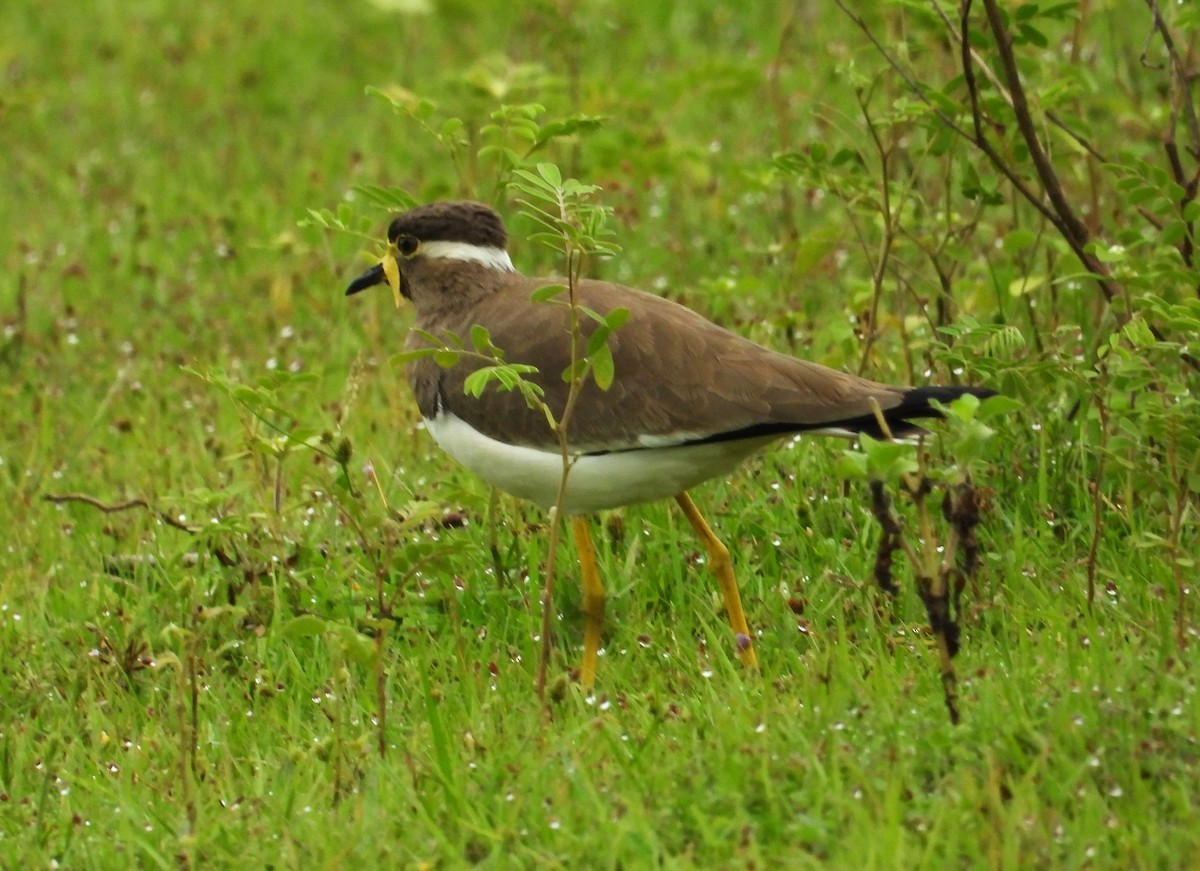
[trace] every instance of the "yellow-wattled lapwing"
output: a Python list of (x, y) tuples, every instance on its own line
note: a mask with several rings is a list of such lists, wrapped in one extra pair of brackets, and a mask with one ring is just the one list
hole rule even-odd
[[(568, 478), (564, 510), (570, 514), (581, 565), (585, 632), (581, 682), (589, 690), (594, 681), (603, 620), (604, 595), (585, 514), (626, 505), (668, 498), (675, 499), (702, 542), (720, 584), (742, 662), (757, 664), (728, 552), (704, 520), (686, 492), (707, 479), (729, 475), (741, 461), (777, 439), (803, 433), (880, 435), (873, 401), (896, 436), (919, 430), (914, 420), (939, 416), (930, 401), (949, 402), (967, 392), (983, 398), (995, 392), (979, 387), (906, 387), (886, 385), (772, 351), (710, 322), (684, 306), (644, 292), (604, 281), (582, 280), (577, 287), (577, 302), (603, 315), (617, 308), (629, 309), (628, 321), (608, 338), (616, 375), (608, 391), (586, 382), (569, 422), (569, 447), (576, 457)], [(434, 203), (409, 210), (390, 223), (388, 237), (399, 274), (399, 291), (416, 309), (415, 327), (438, 337), (469, 337), (473, 324), (485, 327), (507, 362), (533, 365), (550, 411), (561, 417), (570, 387), (561, 377), (570, 360), (570, 312), (565, 305), (531, 301), (534, 291), (562, 279), (529, 278), (516, 271), (506, 250), (507, 233), (499, 216), (485, 204), (463, 201)], [(408, 363), (408, 379), (430, 435), (449, 455), (493, 486), (548, 508), (555, 504), (563, 468), (559, 444), (542, 411), (530, 408), (521, 393), (489, 387), (478, 399), (463, 392), (464, 379), (487, 362), (466, 354), (446, 369), (429, 357)], [(383, 262), (351, 282), (348, 295), (388, 281)], [(423, 348), (427, 340), (413, 332), (408, 348)], [(580, 319), (586, 335), (596, 325), (587, 317)]]

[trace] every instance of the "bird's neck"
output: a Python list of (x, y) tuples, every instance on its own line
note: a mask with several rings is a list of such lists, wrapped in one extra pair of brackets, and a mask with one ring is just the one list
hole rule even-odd
[[(405, 270), (405, 282), (413, 304), (422, 320), (437, 314), (448, 314), (473, 308), (482, 300), (506, 287), (514, 278), (519, 278), (505, 252), (496, 248), (503, 256), (507, 269), (477, 261), (445, 259), (422, 259)], [(450, 243), (427, 243), (432, 244), (454, 244)]]

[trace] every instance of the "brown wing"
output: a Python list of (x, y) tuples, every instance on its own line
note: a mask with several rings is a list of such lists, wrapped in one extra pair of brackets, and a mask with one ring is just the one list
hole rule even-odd
[[(710, 322), (685, 307), (636, 290), (595, 282), (581, 283), (581, 303), (603, 314), (619, 306), (630, 309), (629, 321), (610, 338), (616, 376), (610, 390), (602, 391), (589, 379), (577, 403), (570, 426), (571, 443), (581, 450), (617, 450), (647, 446), (647, 440), (699, 440), (758, 427), (780, 432), (816, 427), (871, 414), (870, 396), (886, 409), (900, 402), (903, 391), (768, 350)], [(505, 360), (536, 365), (539, 375), (530, 377), (543, 388), (545, 401), (557, 417), (562, 414), (569, 388), (560, 376), (569, 364), (569, 315), (564, 305), (529, 302), (531, 292), (546, 282), (514, 275), (501, 290), (456, 317), (438, 316), (444, 327), (466, 338), (473, 323), (487, 322), (493, 343), (506, 351)], [(445, 408), (495, 439), (551, 448), (555, 442), (542, 412), (528, 408), (521, 394), (490, 387), (479, 400), (463, 394), (463, 379), (483, 362), (464, 360), (450, 369), (441, 369), (428, 359), (410, 365), (410, 379), (424, 415), (436, 414), (438, 398)], [(589, 335), (595, 324), (585, 317), (584, 332)]]

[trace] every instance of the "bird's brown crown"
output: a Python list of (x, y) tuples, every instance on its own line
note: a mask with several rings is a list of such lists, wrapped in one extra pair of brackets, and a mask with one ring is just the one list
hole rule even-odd
[(507, 234), (501, 219), (495, 211), (485, 204), (472, 201), (450, 201), (433, 203), (414, 208), (395, 218), (388, 228), (388, 241), (394, 244), (407, 236), (421, 243), (440, 241), (461, 243), (486, 248), (506, 249)]

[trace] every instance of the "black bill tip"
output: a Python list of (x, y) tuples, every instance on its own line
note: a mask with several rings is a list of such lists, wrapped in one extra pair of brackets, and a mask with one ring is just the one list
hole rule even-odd
[(360, 292), (374, 286), (385, 283), (387, 279), (381, 264), (377, 264), (352, 281), (345, 291), (345, 295), (349, 296)]

